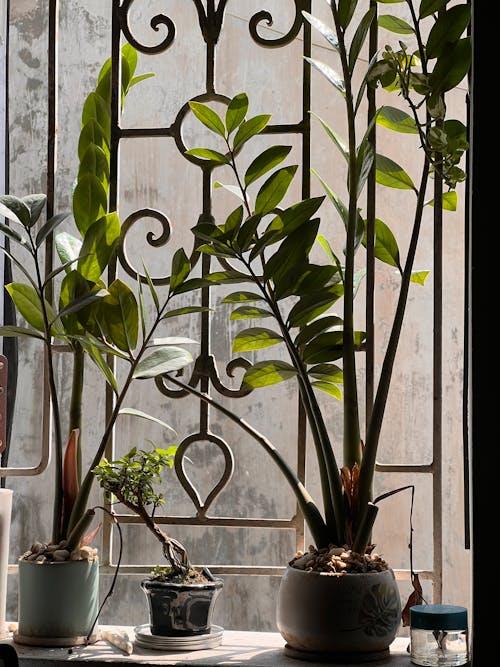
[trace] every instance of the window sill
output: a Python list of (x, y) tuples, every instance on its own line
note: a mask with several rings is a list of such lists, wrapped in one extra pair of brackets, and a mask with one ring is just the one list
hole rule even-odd
[[(32, 647), (16, 644), (9, 638), (1, 641), (13, 644), (18, 654), (19, 667), (58, 667), (63, 662), (69, 662), (75, 667), (101, 667), (108, 664), (118, 667), (129, 667), (135, 665), (168, 665), (206, 667), (214, 667), (224, 665), (255, 667), (296, 667), (301, 664), (313, 665), (322, 663), (305, 662), (286, 656), (283, 650), (285, 642), (279, 633), (261, 632), (249, 632), (225, 630), (221, 644), (216, 648), (193, 651), (167, 652), (142, 648), (133, 644), (133, 652), (129, 655), (104, 640), (100, 640), (93, 645), (69, 648), (46, 648)], [(384, 659), (372, 661), (368, 664), (375, 666), (408, 667), (411, 663), (407, 649), (409, 638), (402, 637), (396, 639), (391, 647), (390, 656)], [(121, 627), (127, 631), (132, 642), (134, 638), (133, 627)], [(101, 626), (101, 629), (115, 630), (116, 626)], [(348, 667), (342, 664), (336, 663), (336, 667)]]

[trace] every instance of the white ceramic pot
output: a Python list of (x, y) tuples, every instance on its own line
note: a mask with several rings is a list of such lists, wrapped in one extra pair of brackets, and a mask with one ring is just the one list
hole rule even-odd
[(380, 572), (348, 574), (336, 574), (304, 571), (288, 566), (281, 580), (277, 609), (277, 627), (286, 642), (285, 652), (294, 657), (307, 660), (328, 660), (332, 662), (361, 662), (374, 660), (388, 655), (390, 645), (395, 638), (401, 622), (401, 598), (392, 569)]

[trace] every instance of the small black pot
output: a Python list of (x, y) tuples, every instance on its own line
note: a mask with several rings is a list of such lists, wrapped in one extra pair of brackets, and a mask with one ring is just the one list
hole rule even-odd
[(190, 584), (165, 582), (149, 579), (142, 580), (141, 585), (148, 602), (151, 634), (163, 636), (184, 636), (204, 634), (210, 632), (215, 602), (223, 586), (223, 580), (212, 575), (208, 569), (204, 567), (203, 572), (210, 581), (206, 583)]

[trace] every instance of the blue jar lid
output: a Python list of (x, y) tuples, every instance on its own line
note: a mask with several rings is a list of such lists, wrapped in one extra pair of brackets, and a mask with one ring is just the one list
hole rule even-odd
[(410, 607), (410, 626), (417, 629), (433, 630), (463, 630), (467, 629), (467, 610), (465, 607), (446, 604), (430, 604), (428, 605), (417, 605)]

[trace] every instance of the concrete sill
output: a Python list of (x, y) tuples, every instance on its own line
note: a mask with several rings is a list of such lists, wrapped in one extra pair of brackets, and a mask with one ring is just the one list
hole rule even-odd
[[(91, 645), (71, 648), (47, 648), (31, 647), (15, 644), (11, 638), (4, 639), (1, 643), (9, 643), (14, 646), (18, 655), (19, 667), (60, 667), (61, 663), (67, 662), (76, 667), (102, 667), (109, 664), (115, 667), (130, 667), (134, 665), (167, 665), (205, 667), (227, 666), (264, 667), (312, 667), (326, 664), (297, 660), (284, 654), (284, 641), (279, 633), (261, 632), (248, 632), (224, 630), (222, 642), (217, 648), (192, 651), (166, 652), (141, 648), (133, 643), (135, 638), (133, 627), (119, 627), (127, 631), (133, 644), (133, 652), (129, 655), (103, 639)], [(402, 637), (396, 639), (391, 648), (390, 656), (385, 659), (362, 663), (365, 667), (372, 666), (410, 667), (411, 663), (407, 648), (409, 642), (408, 638)], [(119, 626), (101, 626), (101, 629), (115, 630)], [(352, 662), (349, 666), (336, 663), (336, 667), (352, 667)]]

